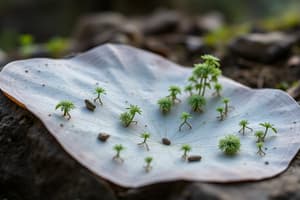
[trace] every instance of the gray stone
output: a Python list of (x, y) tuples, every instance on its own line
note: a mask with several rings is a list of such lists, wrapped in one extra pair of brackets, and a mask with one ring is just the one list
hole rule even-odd
[(297, 39), (294, 35), (287, 34), (279, 32), (273, 32), (271, 33), (253, 33), (246, 35), (241, 36), (234, 39), (230, 43), (229, 47), (233, 54), (244, 58), (260, 62), (268, 63), (273, 62), (288, 55), (293, 45), (296, 43)]

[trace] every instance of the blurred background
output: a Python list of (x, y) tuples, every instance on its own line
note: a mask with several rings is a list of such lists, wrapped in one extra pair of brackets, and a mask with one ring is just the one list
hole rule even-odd
[(0, 65), (2, 66), (13, 60), (34, 57), (70, 57), (91, 48), (108, 42), (126, 44), (154, 52), (182, 65), (190, 66), (199, 61), (200, 54), (211, 53), (220, 57), (224, 74), (251, 87), (271, 87), (289, 91), (296, 99), (300, 94), (299, 84), (300, 70), (299, 42), (300, 38), (300, 0), (294, 0), (204, 0), (152, 0), (148, 2), (137, 0), (0, 0)]

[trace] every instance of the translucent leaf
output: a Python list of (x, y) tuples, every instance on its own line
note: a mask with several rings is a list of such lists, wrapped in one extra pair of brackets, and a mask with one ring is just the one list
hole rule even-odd
[[(177, 96), (183, 101), (174, 105), (169, 113), (162, 114), (157, 103), (158, 99), (168, 95), (168, 89), (170, 85), (178, 85), (182, 87), (188, 83), (187, 79), (191, 76), (192, 69), (179, 66), (156, 55), (130, 47), (119, 45), (104, 45), (70, 59), (53, 60), (49, 59), (33, 59), (14, 62), (7, 65), (0, 74), (0, 87), (8, 96), (20, 105), (28, 109), (38, 117), (66, 151), (75, 159), (94, 174), (120, 185), (130, 187), (136, 187), (154, 183), (175, 180), (186, 180), (224, 182), (258, 180), (274, 176), (285, 170), (299, 149), (300, 145), (300, 132), (299, 128), (300, 110), (298, 104), (284, 92), (268, 89), (254, 90), (223, 77), (219, 78), (223, 87), (222, 96), (230, 98), (231, 109), (227, 117), (222, 121), (217, 120), (216, 108), (223, 105), (221, 101), (222, 97), (214, 97), (211, 90), (207, 92), (207, 104), (203, 107), (204, 113), (193, 113), (187, 103), (188, 93)], [(235, 134), (240, 136), (241, 144), (241, 151), (235, 156), (226, 156), (218, 148), (218, 140), (229, 134)], [(263, 158), (257, 154), (256, 139), (253, 131), (264, 130), (258, 124), (262, 122), (271, 122), (277, 129), (279, 134), (268, 134), (264, 145), (266, 154)], [(119, 120), (119, 116), (131, 104), (141, 106), (142, 114), (135, 117), (137, 124), (132, 124), (126, 129)], [(83, 100), (95, 98), (94, 89), (99, 86), (103, 87), (107, 94), (102, 96), (103, 106), (98, 103), (94, 112), (87, 110)], [(56, 104), (62, 100), (68, 100), (73, 102), (77, 108), (70, 111), (72, 118), (67, 120), (61, 116), (61, 112), (55, 109)], [(201, 161), (195, 162), (183, 161), (181, 148), (182, 144), (189, 144), (192, 148), (189, 155), (201, 155)], [(183, 127), (182, 131), (177, 130), (181, 122), (180, 116), (182, 112), (192, 112), (192, 119), (188, 119), (193, 129)], [(115, 154), (113, 147), (117, 144), (122, 144), (125, 148), (121, 153), (124, 162), (119, 164), (112, 159)], [(248, 120), (253, 132), (246, 132), (244, 137), (239, 132), (239, 122), (244, 119)], [(136, 145), (142, 142), (139, 135), (144, 132), (148, 132), (152, 135), (147, 141), (149, 151), (142, 145)], [(146, 173), (144, 159), (149, 156), (153, 157), (151, 170)], [(97, 137), (100, 132), (111, 135), (106, 142), (99, 141)], [(165, 145), (161, 142), (163, 138), (167, 138), (171, 141), (171, 145)]]

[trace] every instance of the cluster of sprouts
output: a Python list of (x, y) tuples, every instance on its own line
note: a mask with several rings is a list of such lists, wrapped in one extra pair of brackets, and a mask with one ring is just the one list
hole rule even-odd
[[(186, 103), (190, 106), (192, 112), (199, 113), (204, 112), (204, 108), (207, 102), (206, 95), (209, 90), (213, 89), (212, 95), (216, 97), (221, 97), (222, 85), (218, 82), (218, 78), (221, 74), (219, 59), (211, 55), (203, 55), (202, 58), (203, 62), (195, 65), (192, 74), (188, 79), (188, 85), (184, 86), (184, 90), (188, 95)], [(164, 114), (169, 113), (176, 104), (182, 103), (183, 99), (178, 98), (182, 93), (181, 88), (172, 84), (168, 90), (169, 94), (157, 101), (160, 111)], [(235, 155), (240, 151), (241, 145), (240, 139), (237, 135), (231, 134), (219, 139), (218, 148), (227, 155)], [(256, 144), (258, 155), (263, 156), (266, 154), (263, 149), (265, 140), (267, 135), (270, 131), (277, 133), (276, 128), (272, 124), (266, 122), (258, 124), (265, 129), (263, 130), (256, 131), (254, 135), (257, 139)], [(123, 126), (127, 128), (132, 124), (138, 124), (134, 119), (137, 114), (141, 115), (142, 111), (139, 106), (130, 104), (126, 111), (120, 114), (120, 120)], [(230, 98), (221, 98), (222, 106), (215, 108), (218, 114), (217, 118), (222, 121), (227, 117), (230, 109)], [(62, 111), (64, 118), (71, 119), (70, 111), (74, 109), (75, 105), (71, 101), (63, 100), (56, 105), (55, 109), (59, 109)], [(183, 153), (181, 157), (185, 161), (193, 162), (201, 160), (201, 156), (197, 155), (189, 156), (189, 152), (193, 149), (189, 144), (183, 144), (180, 149)], [(180, 132), (184, 128), (192, 129), (192, 125), (190, 122), (192, 115), (188, 112), (182, 112), (180, 116), (181, 122), (178, 129)], [(115, 152), (112, 159), (123, 164), (124, 160), (120, 154), (125, 148), (122, 144), (117, 144), (112, 148)], [(94, 91), (95, 97), (93, 98), (93, 102), (103, 105), (102, 96), (106, 94), (106, 90), (101, 87), (96, 87)], [(240, 128), (238, 132), (244, 136), (246, 134), (253, 131), (247, 120), (241, 120), (239, 123)], [(143, 146), (148, 152), (150, 150), (148, 143), (151, 134), (147, 132), (143, 132), (140, 136), (143, 140), (138, 145)], [(152, 168), (153, 157), (149, 156), (144, 159), (145, 164), (144, 168), (146, 172), (149, 172)], [(100, 141), (105, 142), (109, 138), (109, 134), (101, 133), (97, 136)], [(89, 110), (93, 110), (97, 107), (93, 103), (86, 99), (85, 101), (86, 105)], [(171, 141), (166, 138), (162, 138), (162, 144), (167, 145), (171, 145)]]
[[(69, 120), (71, 119), (71, 116), (70, 111), (76, 108), (73, 102), (68, 100), (62, 100), (56, 105), (55, 109), (59, 109), (60, 107), (62, 114), (63, 112), (63, 117), (64, 117)], [(102, 105), (103, 105), (103, 103), (101, 99), (101, 95), (102, 95), (106, 94), (106, 90), (104, 88), (100, 87), (96, 87), (94, 93), (97, 95), (95, 99), (94, 98), (94, 102), (98, 102), (97, 101)], [(87, 109), (92, 110), (94, 110), (96, 106), (87, 99), (84, 100), (84, 101), (86, 105)]]
[(136, 114), (140, 114), (140, 116), (142, 112), (139, 106), (135, 105), (132, 105), (132, 104), (127, 108), (125, 109), (129, 110), (125, 112), (120, 115), (120, 119), (122, 123), (125, 127), (127, 127), (132, 123), (138, 124), (137, 123), (137, 121), (134, 121), (134, 118)]

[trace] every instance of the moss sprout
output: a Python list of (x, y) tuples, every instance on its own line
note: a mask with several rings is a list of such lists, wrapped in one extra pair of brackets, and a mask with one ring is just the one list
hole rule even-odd
[(56, 110), (60, 108), (63, 113), (63, 116), (67, 118), (68, 120), (71, 119), (70, 111), (75, 108), (75, 106), (72, 102), (67, 100), (62, 100), (64, 101), (61, 101), (57, 104), (55, 108)]
[(273, 126), (275, 125), (268, 123), (270, 122), (266, 122), (264, 123), (260, 123), (259, 125), (265, 128), (264, 134), (262, 138), (263, 143), (267, 135), (269, 129), (270, 130), (271, 130), (275, 133), (277, 133), (277, 129)]
[(143, 138), (143, 141), (137, 145), (145, 145), (145, 146), (147, 150), (148, 151), (149, 151), (149, 147), (147, 143), (147, 141), (150, 137), (151, 136), (150, 133), (146, 132), (142, 133), (140, 137)]
[(187, 144), (183, 144), (181, 148), (181, 149), (183, 152), (182, 158), (185, 160), (186, 160), (188, 156), (188, 152), (190, 152), (192, 148), (191, 147), (191, 146)]
[(121, 158), (120, 154), (122, 150), (123, 151), (125, 149), (122, 144), (118, 144), (113, 147), (113, 148), (116, 152), (115, 157), (114, 155), (113, 159), (121, 162), (125, 161)]
[(220, 83), (216, 83), (214, 86), (214, 88), (215, 92), (212, 94), (217, 96), (220, 97), (221, 96), (221, 92), (223, 88), (221, 84)]
[(127, 127), (132, 123), (137, 123), (137, 121), (133, 121), (134, 118), (136, 114), (141, 114), (142, 112), (140, 108), (136, 105), (130, 105), (130, 107), (126, 108), (128, 111), (123, 113), (120, 115), (120, 119), (122, 123), (125, 127)]
[(97, 101), (102, 105), (103, 105), (102, 98), (101, 100), (101, 95), (105, 95), (106, 94), (106, 90), (104, 88), (100, 87), (96, 87), (95, 90), (95, 92), (94, 92), (97, 96), (98, 97), (94, 98), (94, 102), (98, 102)]
[(263, 150), (264, 144), (264, 142), (260, 142), (256, 143), (256, 145), (258, 149), (257, 154), (261, 155), (259, 156), (264, 156), (266, 154)]
[(255, 136), (257, 139), (257, 143), (262, 142), (264, 141), (263, 136), (264, 136), (264, 132), (262, 131), (257, 131), (255, 132)]
[(165, 113), (170, 112), (171, 109), (173, 104), (171, 99), (167, 97), (163, 97), (165, 98), (162, 98), (158, 100), (158, 104), (162, 113)]
[(182, 122), (179, 127), (179, 131), (181, 131), (182, 127), (185, 125), (186, 125), (191, 129), (192, 129), (192, 125), (187, 121), (188, 119), (192, 118), (191, 114), (190, 114), (186, 112), (182, 112), (181, 117)]
[(239, 133), (242, 133), (244, 136), (246, 129), (247, 129), (251, 131), (253, 131), (253, 129), (248, 126), (249, 124), (250, 123), (246, 120), (242, 120), (239, 122), (239, 126), (242, 128), (239, 130)]
[(196, 94), (194, 94), (188, 98), (188, 103), (191, 107), (194, 112), (203, 112), (202, 107), (206, 105), (206, 100), (203, 96)]
[(237, 136), (230, 134), (219, 140), (219, 149), (225, 153), (225, 154), (229, 155), (233, 155), (239, 152), (241, 145), (240, 140)]
[(168, 96), (171, 100), (172, 100), (173, 104), (177, 102), (178, 102), (178, 103), (182, 101), (178, 98), (179, 93), (180, 95), (181, 93), (181, 89), (177, 86), (170, 86), (168, 91), (170, 92)]
[(225, 115), (224, 108), (222, 107), (218, 107), (217, 109), (216, 107), (216, 110), (219, 114), (220, 115), (216, 117), (221, 121), (223, 121), (225, 117)]
[(225, 117), (228, 113), (229, 109), (229, 102), (230, 102), (229, 98), (223, 98), (222, 102), (224, 103), (224, 111)]
[(149, 172), (152, 168), (151, 164), (153, 160), (153, 157), (149, 157), (151, 156), (147, 157), (144, 159), (146, 164), (144, 167), (146, 172)]
[(191, 85), (187, 85), (186, 87), (185, 85), (184, 91), (189, 93), (190, 97), (193, 93), (193, 86)]

